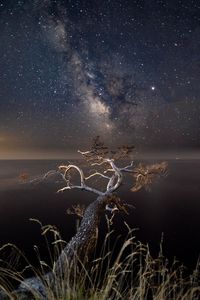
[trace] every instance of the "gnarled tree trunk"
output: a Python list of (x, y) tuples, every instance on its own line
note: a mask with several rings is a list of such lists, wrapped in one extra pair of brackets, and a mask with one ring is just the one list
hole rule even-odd
[(106, 205), (107, 205), (112, 197), (109, 195), (104, 195), (98, 197), (95, 201), (90, 204), (85, 211), (83, 218), (76, 234), (70, 241), (64, 249), (58, 259), (55, 265), (55, 273), (62, 274), (66, 270), (65, 268), (66, 262), (71, 264), (76, 258), (82, 262), (86, 261), (91, 252), (93, 251), (97, 240), (98, 232), (98, 227), (102, 214), (105, 210)]
[(96, 200), (89, 205), (85, 211), (83, 218), (76, 234), (69, 242), (66, 246), (62, 251), (55, 264), (54, 271), (46, 274), (42, 279), (35, 277), (27, 279), (22, 282), (17, 290), (13, 292), (13, 296), (20, 297), (23, 299), (32, 299), (34, 294), (38, 295), (42, 299), (48, 299), (46, 292), (45, 283), (46, 281), (52, 290), (53, 290), (62, 278), (66, 276), (66, 272), (71, 272), (68, 275), (68, 279), (71, 275), (73, 281), (73, 268), (76, 267), (75, 265), (79, 260), (83, 263), (87, 261), (92, 252), (94, 251), (98, 235), (98, 228), (101, 217), (104, 212), (107, 205), (113, 203), (117, 206), (120, 210), (124, 208), (120, 203), (120, 199), (116, 196), (112, 194), (99, 195)]

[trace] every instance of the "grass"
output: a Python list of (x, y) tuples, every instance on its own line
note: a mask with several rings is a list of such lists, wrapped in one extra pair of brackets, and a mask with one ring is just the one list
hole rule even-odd
[[(96, 254), (90, 262), (81, 262), (77, 259), (72, 263), (65, 264), (66, 270), (63, 276), (56, 274), (53, 286), (48, 280), (44, 280), (44, 275), (48, 272), (54, 272), (54, 266), (60, 252), (66, 244), (62, 239), (56, 228), (52, 226), (44, 226), (37, 220), (31, 219), (40, 224), (43, 236), (46, 242), (48, 257), (48, 263), (40, 257), (39, 249), (35, 247), (36, 254), (38, 261), (38, 266), (34, 267), (27, 259), (23, 252), (15, 246), (11, 244), (4, 245), (1, 249), (2, 258), (5, 254), (7, 259), (1, 260), (0, 275), (0, 291), (3, 291), (2, 297), (0, 293), (0, 299), (32, 299), (39, 300), (44, 299), (41, 295), (32, 290), (32, 296), (27, 298), (14, 297), (13, 292), (17, 285), (23, 282), (26, 276), (26, 271), (31, 271), (32, 275), (41, 279), (45, 287), (48, 300), (80, 300), (84, 299), (91, 300), (125, 299), (130, 300), (200, 300), (200, 264), (198, 260), (195, 270), (190, 275), (186, 275), (185, 268), (175, 261), (170, 264), (163, 254), (163, 248), (161, 240), (159, 253), (156, 258), (152, 257), (148, 246), (137, 241), (134, 235), (134, 231), (129, 228), (127, 224), (128, 234), (119, 248), (117, 247), (118, 241), (111, 248), (113, 231), (110, 228), (109, 219), (108, 224), (109, 229), (102, 247), (100, 255)], [(26, 267), (20, 271), (20, 265), (26, 264)], [(51, 235), (51, 242), (49, 242), (49, 235)]]

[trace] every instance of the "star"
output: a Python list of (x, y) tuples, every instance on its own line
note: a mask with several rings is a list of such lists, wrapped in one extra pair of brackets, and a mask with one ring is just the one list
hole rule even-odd
[[(89, 137), (99, 134), (114, 143), (120, 137), (123, 143), (132, 143), (136, 146), (153, 148), (156, 146), (162, 148), (165, 143), (167, 147), (182, 146), (190, 148), (199, 146), (200, 134), (199, 128), (200, 90), (198, 83), (200, 79), (200, 68), (198, 63), (200, 36), (199, 22), (200, 14), (192, 4), (190, 8), (178, 6), (178, 23), (176, 5), (151, 5), (151, 8), (135, 3), (141, 1), (103, 1), (106, 5), (100, 5), (98, 0), (93, 0), (96, 13), (88, 2), (83, 5), (81, 1), (64, 1), (60, 0), (30, 1), (25, 5), (25, 1), (18, 0), (14, 3), (0, 4), (0, 36), (2, 43), (0, 50), (0, 79), (2, 87), (0, 91), (0, 136), (10, 134), (20, 135), (23, 128), (26, 136), (31, 136), (30, 147), (48, 149), (57, 147), (63, 150), (62, 136), (73, 136), (66, 143), (66, 147), (75, 148), (81, 145)], [(189, 135), (182, 136), (179, 128), (187, 128)], [(28, 146), (25, 141), (19, 145), (23, 150)], [(29, 13), (22, 18), (23, 8)], [(149, 15), (148, 22), (144, 16), (147, 11)], [(113, 12), (112, 18), (108, 12)], [(5, 141), (8, 148), (11, 146)], [(9, 12), (13, 12), (12, 18)]]

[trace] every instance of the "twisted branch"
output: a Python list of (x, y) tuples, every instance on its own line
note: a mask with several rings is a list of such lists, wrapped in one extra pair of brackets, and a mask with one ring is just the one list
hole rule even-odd
[[(62, 172), (64, 169), (64, 173), (63, 174), (61, 173), (63, 177), (67, 183), (67, 186), (66, 186), (62, 188), (57, 191), (58, 193), (61, 192), (66, 191), (64, 190), (77, 189), (85, 190), (91, 192), (92, 192), (98, 195), (102, 195), (104, 194), (100, 191), (94, 188), (89, 187), (86, 183), (85, 184), (86, 179), (82, 170), (82, 169), (75, 165), (73, 165), (71, 164), (67, 166), (63, 165), (59, 166), (59, 170)], [(73, 169), (77, 170), (80, 176), (80, 185), (73, 185), (71, 184), (69, 179), (67, 179), (68, 172), (72, 169)]]

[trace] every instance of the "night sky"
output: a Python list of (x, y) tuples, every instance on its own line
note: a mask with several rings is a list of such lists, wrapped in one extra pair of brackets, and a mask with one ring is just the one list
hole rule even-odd
[(105, 1), (89, 0), (85, 1), (69, 0), (19, 1), (0, 1), (0, 158), (57, 157), (72, 155), (78, 148), (85, 149), (93, 136), (101, 135), (103, 139), (113, 145), (120, 143), (134, 144), (139, 151), (154, 153), (162, 152), (179, 154), (186, 151), (190, 156), (197, 152), (200, 146), (200, 1), (184, 0), (109, 0)]

